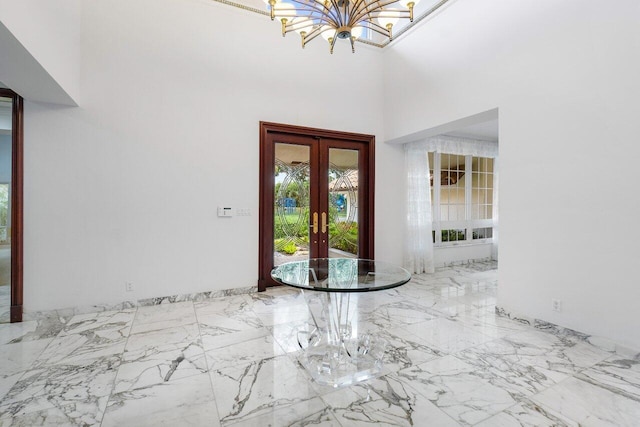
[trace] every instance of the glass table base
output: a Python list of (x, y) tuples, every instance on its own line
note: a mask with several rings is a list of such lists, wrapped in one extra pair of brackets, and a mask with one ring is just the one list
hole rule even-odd
[(299, 362), (304, 366), (315, 381), (319, 384), (334, 387), (340, 387), (349, 385), (375, 377), (381, 373), (383, 365), (382, 360), (382, 356), (384, 352), (375, 351), (371, 353), (351, 355), (345, 352), (344, 348), (337, 347), (334, 345), (320, 345), (311, 346), (304, 350), (298, 358)]
[(307, 370), (312, 377), (318, 384), (337, 387), (353, 384), (379, 375), (382, 370), (386, 341), (372, 334), (358, 331), (358, 323), (354, 318), (354, 313), (358, 308), (351, 303), (351, 294), (342, 294), (336, 295), (328, 293), (310, 298), (305, 294), (307, 302), (315, 327), (310, 333), (304, 330), (298, 332), (298, 344), (303, 351), (297, 359)]

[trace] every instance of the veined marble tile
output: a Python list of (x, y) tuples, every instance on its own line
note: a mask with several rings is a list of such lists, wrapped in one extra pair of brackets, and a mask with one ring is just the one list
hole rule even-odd
[(196, 322), (195, 310), (192, 301), (157, 305), (138, 308), (134, 322), (131, 330), (131, 334), (135, 334), (149, 331), (162, 329), (175, 326), (191, 324)]
[(620, 395), (640, 402), (640, 359), (623, 359), (616, 355), (606, 360), (599, 363), (594, 366), (579, 373), (575, 376), (584, 381), (608, 390), (612, 392)]
[(289, 287), (282, 286), (274, 288), (270, 288), (264, 292), (260, 292), (248, 295), (249, 305), (252, 310), (257, 313), (270, 313), (275, 306), (294, 305), (304, 305), (305, 301), (304, 297), (300, 290)]
[[(20, 379), (24, 375), (25, 371), (16, 371), (16, 372), (4, 374), (0, 376), (0, 401), (9, 391)], [(0, 413), (0, 417), (3, 415)]]
[(252, 340), (261, 338), (270, 335), (270, 330), (266, 328), (260, 328), (243, 330), (238, 332), (229, 333), (221, 335), (210, 335), (207, 328), (202, 326), (200, 327), (201, 333), (201, 338), (205, 351), (213, 350), (219, 348), (230, 346)]
[(225, 422), (223, 426), (248, 427), (259, 427), (276, 426), (299, 427), (309, 426), (320, 427), (335, 427), (339, 425), (332, 412), (320, 398), (312, 398), (289, 406), (277, 407), (263, 415), (259, 415), (255, 417), (241, 420), (236, 422), (233, 421)]
[(517, 403), (508, 392), (485, 381), (476, 374), (476, 368), (465, 363), (453, 356), (446, 356), (400, 371), (398, 375), (402, 382), (424, 396), (459, 423), (466, 425), (473, 425)]
[(376, 311), (385, 305), (396, 303), (401, 304), (408, 299), (407, 295), (399, 293), (401, 287), (393, 289), (373, 292), (359, 293), (354, 293), (350, 295), (350, 305), (356, 310), (361, 313), (367, 313)]
[(406, 284), (394, 289), (396, 293), (406, 299), (410, 299), (435, 298), (433, 291), (437, 286), (426, 281), (414, 280), (412, 277), (412, 281)]
[(138, 357), (140, 353), (145, 354), (152, 353), (161, 347), (165, 347), (175, 345), (179, 346), (196, 342), (199, 343), (199, 328), (197, 323), (192, 323), (163, 329), (134, 334), (130, 335), (127, 341), (123, 356), (123, 360), (130, 361)]
[(191, 425), (196, 426), (220, 426), (219, 419), (208, 373), (204, 373), (171, 382), (165, 382), (139, 389), (112, 395), (109, 401), (101, 426), (106, 427), (134, 426), (138, 427), (173, 426)]
[(218, 338), (225, 335), (234, 334), (240, 332), (263, 329), (263, 325), (257, 315), (251, 311), (247, 311), (228, 315), (218, 314), (198, 315), (198, 319), (200, 330), (205, 348), (207, 349), (220, 345), (215, 345), (219, 342)]
[(261, 337), (222, 347), (212, 349), (205, 352), (210, 371), (217, 370), (230, 366), (244, 364), (261, 359), (270, 358), (285, 354), (283, 350), (271, 335), (266, 335)]
[(114, 393), (119, 393), (177, 380), (207, 372), (207, 365), (203, 350), (197, 339), (196, 341), (163, 345), (159, 343), (157, 347), (133, 353), (125, 353), (125, 360), (119, 367), (115, 383)]
[(268, 327), (284, 323), (311, 320), (311, 316), (306, 302), (302, 301), (292, 304), (281, 304), (274, 306), (267, 310), (262, 310), (258, 311), (254, 310), (263, 325)]
[(341, 426), (345, 427), (358, 426), (428, 426), (448, 427), (459, 426), (456, 422), (435, 406), (425, 397), (409, 387), (395, 376), (389, 375), (361, 383), (323, 395), (322, 398), (332, 409)]
[(172, 304), (176, 303), (205, 301), (210, 299), (228, 297), (238, 295), (244, 295), (257, 292), (257, 286), (250, 286), (248, 287), (244, 287), (212, 291), (208, 291), (186, 294), (181, 294), (168, 296), (140, 299), (134, 303), (138, 306), (150, 306)]
[(243, 421), (258, 416), (270, 414), (275, 409), (311, 399), (316, 396), (310, 377), (304, 372), (302, 367), (296, 364), (288, 356), (281, 356), (258, 360), (245, 364), (238, 363), (222, 368), (216, 368), (211, 365), (210, 373), (219, 414), (223, 424), (233, 421)]
[(439, 318), (433, 320), (412, 325), (407, 326), (404, 329), (418, 338), (423, 343), (447, 353), (452, 353), (490, 341), (495, 338), (490, 337), (470, 328), (462, 323), (443, 318)]
[(459, 297), (458, 300), (462, 303), (464, 303), (468, 306), (469, 310), (483, 310), (491, 312), (495, 312), (496, 298), (494, 295), (489, 295), (483, 292), (481, 293), (474, 293), (468, 294), (463, 297)]
[(572, 420), (586, 427), (594, 426), (601, 427), (605, 426), (616, 427), (636, 427), (640, 421), (640, 402), (575, 378), (570, 378), (540, 393), (532, 398), (534, 402), (555, 412), (554, 413)]
[(35, 332), (38, 325), (38, 321), (32, 320), (18, 323), (6, 323), (0, 324), (0, 345), (4, 344), (21, 342), (24, 341), (28, 341), (27, 337), (31, 336)]
[(63, 362), (67, 363), (79, 360), (95, 359), (114, 355), (118, 355), (122, 353), (127, 340), (135, 312), (131, 311), (123, 312), (105, 312), (74, 316), (65, 326), (58, 336), (54, 339), (38, 359), (37, 366), (54, 364)]
[(106, 330), (117, 330), (122, 331), (123, 337), (128, 335), (128, 329), (131, 325), (135, 316), (135, 309), (129, 309), (118, 311), (108, 311), (78, 315), (71, 318), (65, 325), (60, 334), (61, 336)]
[(232, 296), (220, 298), (214, 298), (194, 303), (197, 317), (210, 314), (221, 314), (231, 316), (250, 309), (249, 297), (245, 295), (235, 295), (237, 296)]
[(477, 310), (469, 310), (454, 316), (450, 316), (448, 319), (461, 322), (468, 327), (490, 337), (499, 338), (512, 334), (531, 330), (530, 325), (496, 315), (494, 310)]
[(52, 338), (58, 335), (68, 320), (68, 317), (60, 316), (56, 311), (46, 316), (42, 315), (34, 319), (19, 323), (5, 324), (0, 325), (0, 343), (14, 343), (26, 341), (38, 340)]
[(22, 427), (45, 426), (99, 426), (102, 413), (98, 417), (93, 415), (90, 408), (84, 407), (82, 403), (68, 405), (61, 408), (54, 407), (42, 410), (5, 418), (0, 417), (0, 427)]
[(448, 298), (444, 298), (436, 296), (435, 298), (420, 300), (419, 303), (424, 306), (426, 310), (427, 310), (437, 317), (447, 317), (456, 316), (466, 312), (473, 308), (473, 307), (457, 297)]
[(504, 410), (501, 412), (477, 424), (476, 427), (520, 427), (524, 426), (537, 427), (580, 427), (578, 423), (558, 416), (548, 412), (542, 407), (530, 401), (525, 401)]
[[(562, 372), (565, 367), (567, 372), (574, 373), (584, 368), (590, 367), (610, 357), (612, 353), (600, 349), (582, 340), (571, 335), (556, 335), (549, 333), (538, 332), (534, 329), (505, 337), (504, 340), (508, 341), (522, 348), (528, 346), (534, 355), (540, 351), (535, 349), (547, 349), (548, 353), (557, 353), (559, 357), (568, 363), (559, 362), (551, 367)], [(520, 354), (526, 354), (521, 351)]]
[(42, 352), (52, 340), (51, 338), (42, 340), (20, 342), (13, 344), (0, 345), (0, 401), (14, 385), (32, 365)]
[(40, 340), (20, 342), (13, 344), (0, 345), (0, 378), (4, 375), (12, 374), (16, 372), (27, 370), (31, 366), (50, 343), (52, 342), (53, 338)]
[(444, 356), (446, 354), (435, 348), (428, 346), (414, 335), (401, 328), (396, 328), (388, 330), (381, 331), (375, 336), (387, 342), (383, 362), (383, 369), (387, 372), (394, 372)]
[(406, 300), (382, 305), (369, 315), (366, 320), (382, 328), (393, 328), (402, 325), (409, 325), (423, 322), (426, 320), (434, 319), (436, 316), (428, 310), (428, 308), (418, 302)]
[(0, 402), (0, 413), (4, 413), (14, 416), (21, 416), (34, 412), (56, 408), (71, 416), (75, 419), (83, 419), (88, 424), (99, 423), (107, 403), (108, 397), (112, 390), (117, 368), (120, 362), (119, 357), (113, 357), (82, 362), (52, 365), (45, 368), (28, 371), (23, 376), (11, 389)]
[(553, 335), (530, 330), (512, 335), (461, 351), (456, 356), (478, 368), (478, 373), (493, 384), (504, 388), (522, 397), (531, 396), (549, 387), (573, 374), (606, 358), (608, 354), (586, 343), (571, 343), (563, 342)]

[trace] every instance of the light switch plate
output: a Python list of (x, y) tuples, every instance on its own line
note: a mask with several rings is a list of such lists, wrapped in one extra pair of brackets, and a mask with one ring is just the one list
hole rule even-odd
[(230, 207), (218, 207), (217, 210), (217, 216), (220, 217), (232, 217), (234, 214), (234, 209)]

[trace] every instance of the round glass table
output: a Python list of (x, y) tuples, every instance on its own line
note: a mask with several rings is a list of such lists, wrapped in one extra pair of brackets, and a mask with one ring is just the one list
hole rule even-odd
[(272, 270), (271, 276), (278, 283), (300, 289), (309, 309), (311, 323), (309, 328), (304, 327), (297, 331), (298, 346), (302, 349), (299, 359), (317, 383), (336, 387), (351, 384), (377, 376), (382, 370), (386, 342), (374, 333), (362, 331), (362, 308), (359, 303), (363, 292), (379, 291), (403, 285), (411, 279), (410, 273), (403, 268), (386, 263), (372, 260), (348, 258), (320, 258), (282, 264)]

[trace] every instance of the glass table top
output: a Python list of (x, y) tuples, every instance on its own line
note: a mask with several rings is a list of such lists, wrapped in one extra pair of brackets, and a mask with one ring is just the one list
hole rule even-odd
[(403, 285), (411, 279), (411, 275), (407, 270), (389, 263), (371, 260), (348, 258), (318, 258), (308, 260), (285, 263), (273, 269), (271, 273), (272, 278), (278, 283), (302, 289), (331, 292), (366, 292), (387, 289)]

